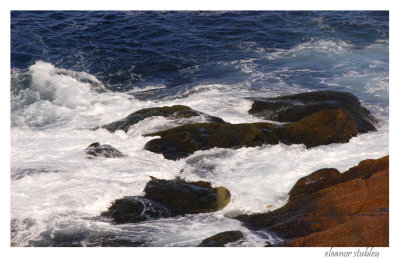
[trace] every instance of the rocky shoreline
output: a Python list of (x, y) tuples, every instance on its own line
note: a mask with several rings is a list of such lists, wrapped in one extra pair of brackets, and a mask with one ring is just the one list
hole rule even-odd
[[(349, 93), (328, 91), (317, 91), (288, 96), (253, 100), (250, 114), (283, 124), (264, 122), (241, 124), (230, 124), (220, 118), (208, 115), (185, 106), (158, 107), (139, 110), (125, 118), (96, 128), (103, 128), (113, 133), (118, 130), (128, 131), (130, 126), (144, 119), (154, 116), (162, 116), (168, 119), (180, 120), (182, 125), (165, 130), (144, 135), (150, 137), (159, 136), (145, 143), (144, 150), (162, 154), (166, 159), (175, 160), (187, 157), (199, 150), (207, 150), (213, 148), (230, 148), (253, 147), (265, 144), (302, 144), (307, 148), (334, 143), (345, 143), (358, 134), (376, 130), (377, 122), (368, 110), (362, 107), (356, 96)], [(388, 230), (389, 202), (388, 191), (389, 155), (376, 160), (367, 160), (343, 173), (333, 168), (324, 168), (298, 180), (289, 193), (289, 199), (286, 205), (276, 210), (265, 213), (236, 216), (249, 230), (265, 230), (276, 234), (286, 240), (274, 246), (388, 246)], [(145, 196), (128, 196), (116, 200), (100, 216), (110, 218), (114, 224), (136, 223), (146, 220), (217, 211), (222, 209), (230, 202), (231, 194), (224, 186), (212, 187), (210, 182), (189, 182), (179, 178), (168, 180), (151, 177), (144, 190)], [(220, 246), (243, 239), (243, 233), (239, 231), (226, 231), (210, 237), (201, 242), (199, 246)], [(88, 157), (118, 158), (126, 156), (111, 146), (95, 143), (88, 146), (86, 150)], [(192, 123), (184, 119), (201, 116), (204, 122)]]

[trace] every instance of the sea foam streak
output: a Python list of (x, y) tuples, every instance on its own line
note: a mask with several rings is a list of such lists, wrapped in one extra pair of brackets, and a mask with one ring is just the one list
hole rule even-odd
[[(115, 93), (107, 91), (94, 76), (57, 68), (46, 62), (36, 62), (28, 71), (15, 74), (14, 83), (19, 83), (18, 76), (29, 76), (28, 83), (12, 96), (11, 161), (11, 197), (12, 241), (14, 245), (36, 245), (29, 240), (54, 239), (61, 233), (72, 236), (83, 235), (83, 244), (90, 245), (90, 237), (106, 232), (115, 234), (124, 239), (136, 240), (145, 239), (148, 245), (159, 246), (196, 246), (202, 239), (226, 230), (241, 230), (245, 235), (244, 246), (258, 246), (278, 240), (267, 233), (249, 231), (237, 221), (229, 218), (235, 214), (261, 212), (283, 205), (287, 199), (287, 193), (298, 178), (324, 167), (335, 167), (342, 172), (366, 158), (378, 158), (388, 153), (388, 107), (377, 103), (372, 94), (372, 99), (364, 98), (364, 102), (380, 120), (381, 125), (377, 132), (360, 135), (345, 144), (334, 144), (308, 149), (301, 145), (268, 145), (252, 148), (241, 148), (236, 150), (216, 148), (200, 152), (178, 161), (165, 160), (162, 155), (146, 151), (142, 147), (152, 138), (142, 136), (142, 134), (176, 126), (175, 122), (162, 117), (148, 118), (131, 127), (127, 134), (121, 131), (112, 134), (103, 129), (92, 131), (91, 128), (120, 119), (139, 109), (157, 106), (181, 104), (212, 115), (218, 116), (231, 123), (263, 121), (246, 113), (252, 102), (246, 98), (259, 95), (272, 96), (277, 94), (270, 88), (263, 88), (256, 92), (246, 84), (230, 85), (217, 84), (201, 85), (179, 92), (177, 96), (153, 101), (140, 101), (128, 93)], [(123, 196), (142, 195), (150, 176), (169, 179), (179, 176), (189, 180), (209, 180), (213, 186), (226, 186), (232, 194), (232, 200), (224, 210), (215, 213), (191, 215), (129, 225), (116, 225), (92, 219), (108, 208), (112, 201)], [(86, 146), (95, 141), (110, 144), (129, 156), (116, 159), (87, 159), (83, 151)], [(348, 74), (356, 80), (359, 74)], [(387, 91), (387, 82), (383, 81), (383, 86)]]

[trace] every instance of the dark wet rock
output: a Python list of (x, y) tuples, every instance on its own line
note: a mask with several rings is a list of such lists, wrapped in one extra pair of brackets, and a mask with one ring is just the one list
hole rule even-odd
[(111, 232), (101, 231), (92, 231), (84, 228), (82, 229), (77, 229), (71, 230), (67, 229), (55, 230), (47, 230), (41, 233), (39, 238), (34, 240), (29, 241), (29, 246), (40, 247), (132, 247), (145, 246), (147, 241), (144, 239), (128, 239)]
[(124, 157), (127, 155), (125, 155), (110, 145), (106, 144), (102, 145), (100, 143), (96, 142), (91, 144), (85, 149), (85, 151), (89, 158), (100, 157), (111, 158)]
[(249, 113), (258, 117), (270, 120), (282, 122), (294, 122), (319, 111), (329, 109), (344, 109), (348, 111), (355, 121), (359, 133), (364, 133), (370, 131), (376, 131), (375, 125), (376, 121), (369, 111), (366, 108), (362, 107), (357, 97), (351, 93), (326, 90), (328, 91), (317, 91), (279, 97), (262, 99), (255, 99)]
[(222, 209), (230, 202), (230, 193), (226, 188), (222, 187), (213, 188), (210, 183), (201, 181), (193, 182), (188, 182), (182, 179), (165, 180), (152, 177), (145, 187), (145, 196), (124, 197), (124, 198), (115, 200), (108, 210), (102, 213), (101, 216), (112, 218), (114, 222), (118, 224), (125, 223), (134, 223), (150, 219), (164, 218), (188, 214), (211, 212), (217, 211)]
[(105, 216), (109, 216), (114, 219), (115, 222), (119, 224), (124, 223), (131, 223), (143, 221), (147, 218), (141, 214), (145, 213), (144, 212), (145, 207), (143, 203), (134, 199), (123, 198), (125, 199), (119, 199), (115, 200), (107, 212), (104, 212), (100, 215)]
[(198, 150), (207, 150), (215, 147), (222, 148), (229, 148), (250, 147), (259, 146), (265, 144), (278, 144), (280, 141), (286, 144), (304, 144), (307, 148), (334, 143), (343, 143), (348, 142), (350, 138), (357, 135), (357, 129), (354, 121), (347, 111), (339, 109), (340, 110), (326, 110), (320, 111), (304, 118), (299, 121), (290, 123), (283, 125), (275, 125), (268, 123), (234, 124), (207, 123), (189, 124), (158, 132), (146, 135), (147, 136), (161, 136), (161, 138), (151, 140), (145, 145), (145, 149), (157, 153), (161, 153), (165, 158), (174, 160), (186, 157)]
[(189, 124), (147, 135), (145, 136), (161, 136), (161, 138), (152, 140), (145, 145), (145, 149), (154, 152), (163, 154), (165, 158), (174, 160), (188, 156), (198, 150), (206, 150), (214, 147), (225, 148), (236, 148), (245, 146), (252, 147), (261, 145), (266, 143), (271, 144), (277, 144), (279, 141), (278, 137), (271, 130), (274, 125), (267, 123), (238, 124), (204, 123)]
[(194, 110), (187, 106), (181, 105), (175, 105), (173, 106), (167, 106), (150, 108), (142, 109), (131, 114), (125, 118), (102, 126), (101, 127), (113, 133), (118, 130), (122, 130), (125, 132), (127, 132), (131, 126), (147, 118), (155, 116), (160, 116), (165, 117), (169, 119), (177, 119), (193, 117), (198, 116), (205, 116), (208, 121), (218, 123), (225, 123), (222, 119), (217, 117), (208, 115), (198, 111)]
[(179, 215), (199, 213), (212, 212), (223, 209), (229, 202), (231, 197), (230, 193), (226, 188), (222, 187), (213, 188), (209, 182), (200, 181), (194, 182), (186, 182), (185, 180), (177, 178), (178, 179), (169, 180), (159, 179), (152, 177), (151, 181), (147, 183), (144, 191), (146, 193), (145, 197), (170, 207), (172, 216)]
[(91, 237), (85, 241), (85, 245), (83, 246), (90, 247), (139, 247), (146, 246), (146, 242), (144, 241), (136, 240), (124, 239), (113, 236), (109, 237), (103, 237), (101, 238)]
[[(236, 218), (242, 221), (248, 227), (252, 229), (264, 229), (273, 232), (286, 239), (281, 245), (290, 246), (388, 246), (389, 232), (389, 206), (389, 155), (376, 160), (367, 160), (360, 162), (358, 166), (352, 168), (342, 174), (338, 174), (334, 169), (319, 170), (308, 176), (302, 178), (298, 181), (290, 192), (290, 198), (286, 205), (274, 211), (249, 215), (241, 215)], [(312, 185), (305, 183), (313, 181)]]
[(330, 109), (317, 112), (305, 117), (298, 121), (287, 124), (283, 126), (278, 126), (274, 128), (274, 131), (282, 142), (286, 144), (303, 144), (308, 148), (335, 143), (344, 143), (349, 141), (352, 137), (357, 135), (357, 128), (355, 122), (347, 111), (342, 109)]
[(39, 239), (30, 240), (28, 245), (36, 247), (82, 247), (83, 245), (82, 243), (85, 239), (88, 233), (81, 231), (75, 231), (69, 232), (71, 231), (57, 230), (47, 230), (39, 234), (40, 235)]
[(129, 223), (134, 223), (143, 221), (152, 218), (165, 218), (171, 216), (170, 212), (170, 208), (147, 198), (138, 196), (132, 197), (125, 197), (114, 201), (107, 211), (101, 213), (101, 216), (108, 217), (112, 218), (114, 222), (118, 224)]
[(205, 239), (197, 246), (202, 247), (223, 247), (228, 243), (232, 242), (236, 242), (243, 238), (244, 237), (241, 231), (227, 231), (215, 235)]

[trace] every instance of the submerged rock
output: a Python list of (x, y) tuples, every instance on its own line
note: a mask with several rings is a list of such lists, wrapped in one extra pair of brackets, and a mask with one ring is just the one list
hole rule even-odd
[(279, 97), (263, 99), (255, 99), (248, 113), (268, 120), (283, 122), (294, 122), (319, 111), (329, 109), (346, 109), (356, 122), (358, 133), (364, 133), (370, 131), (376, 131), (375, 125), (376, 121), (371, 114), (366, 108), (362, 107), (357, 97), (351, 93), (325, 90), (327, 91), (317, 91)]
[(205, 239), (197, 246), (202, 247), (224, 247), (226, 243), (232, 242), (236, 242), (244, 237), (242, 232), (240, 231), (226, 231)]
[(145, 197), (127, 197), (115, 200), (108, 210), (102, 213), (101, 216), (111, 217), (117, 224), (124, 223), (133, 223), (142, 221), (148, 219), (163, 218), (181, 215), (198, 213), (213, 212), (223, 209), (230, 202), (230, 193), (226, 188), (222, 187), (213, 188), (210, 183), (201, 181), (195, 182), (187, 182), (182, 179), (165, 180), (152, 177), (145, 187)]
[(237, 217), (248, 227), (254, 229), (265, 229), (276, 233), (288, 241), (280, 244), (286, 246), (388, 246), (389, 234), (389, 183), (389, 155), (380, 159), (364, 161), (342, 174), (338, 174), (334, 169), (319, 170), (310, 175), (300, 179), (290, 192), (289, 202), (284, 206), (271, 212), (248, 215), (241, 215)]
[(102, 126), (101, 127), (113, 133), (118, 130), (122, 130), (125, 132), (127, 132), (131, 126), (147, 118), (155, 116), (160, 116), (165, 117), (169, 119), (175, 119), (186, 118), (203, 115), (208, 121), (212, 122), (221, 123), (225, 122), (220, 118), (208, 115), (198, 111), (194, 110), (187, 106), (181, 105), (175, 105), (173, 106), (168, 106), (148, 108), (137, 111), (122, 119)]
[(178, 179), (169, 180), (159, 179), (152, 177), (151, 181), (147, 183), (144, 191), (146, 193), (145, 197), (156, 201), (162, 204), (169, 206), (173, 215), (180, 215), (197, 213), (214, 212), (223, 209), (229, 202), (231, 197), (230, 193), (226, 188), (222, 187), (213, 188), (209, 182), (200, 181), (194, 182), (186, 182), (185, 180), (177, 178)]
[(96, 142), (91, 144), (85, 149), (85, 151), (89, 158), (99, 157), (112, 158), (120, 157), (124, 157), (127, 155), (125, 155), (110, 145), (106, 144), (102, 145), (100, 143)]
[(33, 240), (30, 240), (28, 246), (41, 247), (131, 247), (146, 246), (147, 239), (141, 239), (134, 236), (129, 236), (127, 239), (126, 236), (120, 235), (116, 233), (108, 231), (104, 231), (90, 230), (84, 227), (80, 228), (68, 228), (56, 229), (48, 229), (40, 233), (39, 237)]
[(324, 110), (316, 113), (304, 118), (297, 122), (289, 123), (285, 125), (275, 125), (268, 123), (234, 124), (207, 123), (189, 124), (146, 135), (147, 136), (161, 136), (161, 138), (152, 140), (145, 144), (145, 149), (150, 151), (163, 154), (164, 158), (174, 160), (186, 157), (198, 150), (207, 150), (215, 147), (222, 148), (229, 148), (250, 147), (259, 146), (265, 144), (278, 144), (280, 141), (286, 144), (304, 144), (307, 148), (334, 143), (341, 143), (348, 142), (350, 138), (357, 135), (357, 129), (354, 121), (347, 111), (339, 109), (337, 110)]

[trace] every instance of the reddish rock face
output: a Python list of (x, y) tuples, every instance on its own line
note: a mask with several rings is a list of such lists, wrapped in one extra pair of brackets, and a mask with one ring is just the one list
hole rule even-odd
[(250, 227), (257, 228), (265, 228), (289, 240), (280, 245), (287, 246), (389, 246), (389, 156), (376, 160), (367, 160), (339, 175), (334, 169), (326, 169), (317, 171), (299, 180), (290, 192), (290, 198), (288, 203), (280, 209), (268, 213), (239, 216), (238, 218)]
[[(317, 213), (312, 214), (318, 216), (320, 223), (315, 225), (323, 230), (288, 242), (286, 246), (389, 246), (389, 196), (388, 192), (389, 178), (389, 170), (385, 170), (374, 174), (367, 180), (360, 178), (356, 179), (327, 188), (321, 191), (322, 196), (314, 202), (322, 209)], [(341, 216), (340, 220), (331, 218), (336, 215)]]

